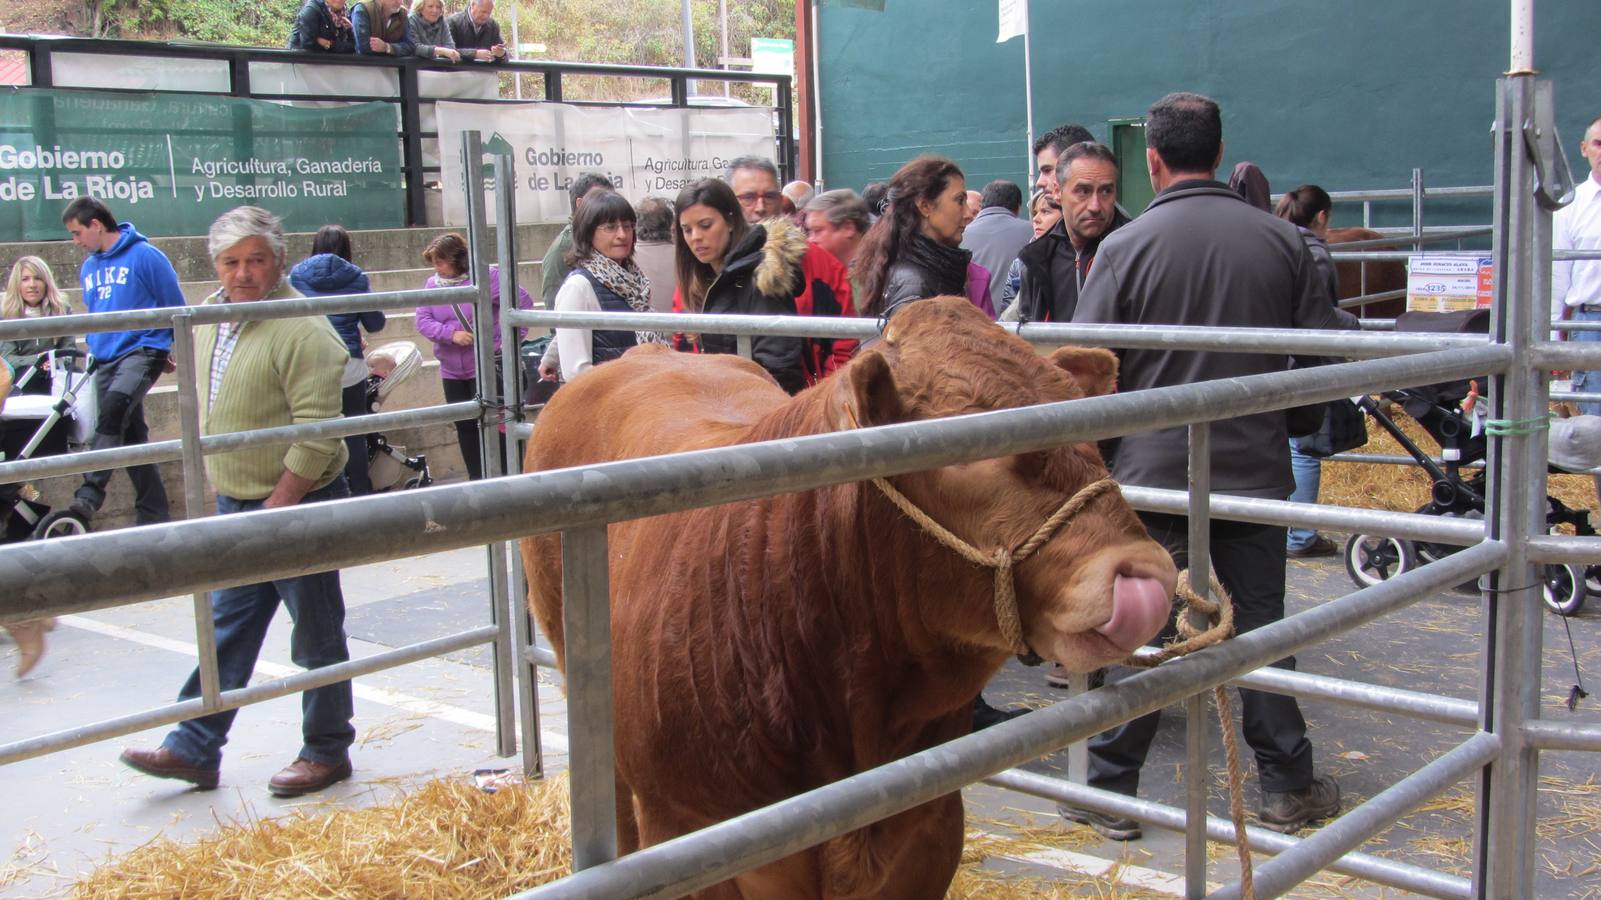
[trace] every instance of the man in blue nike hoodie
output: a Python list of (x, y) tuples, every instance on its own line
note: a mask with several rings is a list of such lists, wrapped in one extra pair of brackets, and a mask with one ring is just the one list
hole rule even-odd
[[(97, 199), (85, 197), (70, 202), (62, 216), (72, 240), (89, 254), (80, 269), (85, 307), (92, 313), (185, 306), (176, 273), (166, 256), (128, 223), (119, 224), (108, 208)], [(98, 362), (95, 384), (99, 413), (90, 449), (103, 449), (147, 442), (148, 431), (143, 412), (143, 398), (168, 366), (173, 337), (170, 327), (130, 331), (93, 333), (86, 336), (89, 349)], [(169, 520), (168, 499), (156, 465), (141, 465), (127, 469), (135, 491), (136, 524), (160, 523)], [(69, 509), (87, 521), (102, 507), (112, 470), (87, 473)]]

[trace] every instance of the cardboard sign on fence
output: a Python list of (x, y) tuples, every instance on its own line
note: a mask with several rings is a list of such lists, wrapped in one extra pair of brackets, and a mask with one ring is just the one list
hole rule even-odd
[(1412, 311), (1445, 312), (1490, 307), (1494, 296), (1493, 257), (1472, 255), (1420, 255), (1410, 257), (1407, 292), (1407, 310)]

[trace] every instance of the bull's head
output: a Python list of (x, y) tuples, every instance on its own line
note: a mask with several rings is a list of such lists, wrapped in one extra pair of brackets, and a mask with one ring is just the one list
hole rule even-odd
[[(1069, 400), (1109, 393), (1115, 389), (1116, 357), (1104, 349), (1062, 348), (1042, 358), (1027, 343), (997, 327), (962, 298), (936, 298), (904, 306), (886, 327), (883, 338), (839, 374), (846, 384), (837, 394), (837, 426), (873, 426)], [(1086, 671), (1119, 660), (1157, 634), (1168, 619), (1176, 576), (1171, 556), (1152, 539), (1116, 490), (1091, 498), (1014, 569), (1021, 637), (1030, 650), (1075, 670)], [(965, 543), (988, 554), (1019, 548), (1080, 490), (1109, 476), (1095, 444), (1077, 444), (891, 478), (894, 491)], [(965, 596), (942, 605), (930, 627), (950, 640), (1013, 651), (993, 608), (965, 594), (992, 590), (993, 574), (958, 560), (953, 588)], [(914, 546), (930, 566), (951, 565), (952, 551), (928, 537), (929, 530), (898, 512), (894, 527), (924, 531)]]

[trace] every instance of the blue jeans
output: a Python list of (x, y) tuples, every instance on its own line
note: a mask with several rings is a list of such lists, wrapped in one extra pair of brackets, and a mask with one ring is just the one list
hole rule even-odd
[[(1601, 393), (1601, 371), (1577, 371), (1572, 372), (1572, 389), (1576, 392)], [(1569, 331), (1566, 340), (1580, 342), (1601, 342), (1601, 331)], [(1577, 321), (1601, 321), (1601, 312), (1590, 312), (1576, 307), (1572, 312), (1572, 318)], [(1582, 402), (1576, 404), (1581, 414), (1592, 415), (1601, 414), (1601, 403), (1591, 402)]]
[[(280, 599), (292, 618), (291, 660), (308, 671), (350, 659), (343, 625), (345, 612), (338, 570), (269, 582), (223, 589), (211, 593), (221, 689), (227, 691), (244, 687), (249, 681)], [(302, 693), (303, 743), (299, 756), (329, 765), (345, 762), (354, 739), (352, 685), (348, 680)], [(238, 710), (229, 710), (182, 722), (165, 739), (164, 746), (190, 764), (209, 768), (220, 765), (221, 751)], [(334, 482), (303, 497), (302, 504), (350, 496), (342, 474)], [(219, 515), (261, 509), (262, 500), (239, 500), (218, 494)], [(198, 667), (179, 692), (179, 701), (201, 696)]]
[[(1290, 438), (1290, 456), (1295, 488), (1289, 499), (1293, 502), (1309, 503), (1313, 504), (1317, 502), (1320, 486), (1321, 460), (1301, 453), (1297, 438)], [(1318, 534), (1315, 529), (1292, 527), (1287, 530), (1287, 549), (1299, 551), (1308, 548), (1316, 541)]]

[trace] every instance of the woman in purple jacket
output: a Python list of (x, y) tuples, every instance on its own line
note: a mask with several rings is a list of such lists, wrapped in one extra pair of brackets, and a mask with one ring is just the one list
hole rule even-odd
[[(473, 330), (473, 307), (465, 304), (439, 304), (416, 308), (416, 323), (418, 332), (433, 343), (435, 358), (439, 361), (445, 399), (449, 404), (478, 398)], [(467, 285), (471, 283), (468, 248), (465, 238), (455, 233), (446, 233), (433, 240), (424, 250), (423, 257), (434, 267), (436, 274), (426, 279), (425, 288)], [(481, 449), (478, 423), (475, 419), (455, 422), (463, 460), (471, 480), (482, 479)], [(489, 268), (489, 291), (493, 301), (493, 330), (496, 356), (501, 353), (499, 318), (499, 268), (491, 264)], [(527, 292), (518, 287), (518, 308), (531, 309), (531, 299)]]

